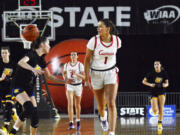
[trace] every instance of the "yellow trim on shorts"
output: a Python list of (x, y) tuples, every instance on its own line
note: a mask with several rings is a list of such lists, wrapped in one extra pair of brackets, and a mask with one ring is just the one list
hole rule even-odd
[(161, 95), (160, 95), (157, 97), (164, 96), (165, 98), (165, 95), (163, 94)]
[(7, 95), (6, 98), (11, 97), (11, 95)]
[(157, 97), (153, 97), (150, 99), (157, 99)]
[(7, 101), (3, 100), (0, 102), (4, 103)]
[(6, 104), (8, 102), (13, 104), (15, 103), (11, 100), (6, 100)]

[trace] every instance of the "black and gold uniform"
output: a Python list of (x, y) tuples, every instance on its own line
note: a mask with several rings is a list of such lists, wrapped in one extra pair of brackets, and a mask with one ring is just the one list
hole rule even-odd
[(8, 61), (10, 62), (6, 63), (2, 61), (0, 63), (1, 71), (1, 75), (3, 74), (5, 75), (5, 79), (1, 81), (0, 82), (0, 97), (2, 104), (4, 119), (4, 126), (2, 126), (2, 130), (5, 130), (7, 133), (8, 127), (10, 124), (11, 118), (13, 118), (15, 122), (17, 119), (17, 117), (14, 108), (13, 110), (14, 103), (12, 98), (12, 94), (10, 85), (13, 77), (16, 66), (16, 64), (10, 60)]
[(2, 61), (0, 62), (1, 72), (2, 75), (4, 73), (6, 76), (4, 80), (0, 81), (0, 94), (1, 102), (6, 102), (6, 100), (11, 100), (12, 96), (11, 98), (11, 91), (10, 86), (14, 73), (16, 67), (16, 63), (15, 65), (11, 60), (7, 63), (5, 63)]
[[(12, 92), (13, 96), (15, 96), (22, 92), (26, 92), (30, 97), (34, 95), (34, 91), (33, 90), (35, 83), (36, 77), (32, 71), (25, 69), (20, 66), (17, 66), (17, 67), (14, 77), (12, 81)], [(44, 69), (46, 67), (46, 63), (44, 57), (45, 56), (40, 56), (35, 52), (37, 51), (30, 51), (24, 56), (26, 56), (30, 59), (28, 60), (30, 61), (26, 62), (34, 68), (39, 69)]]
[[(33, 89), (36, 83), (35, 82), (37, 77), (38, 69), (41, 74), (45, 69), (47, 65), (46, 64), (44, 57), (49, 51), (50, 47), (49, 45), (49, 41), (44, 37), (39, 37), (34, 41), (31, 43), (32, 49), (27, 53), (24, 56), (18, 63), (15, 74), (13, 78), (11, 87), (13, 96), (15, 96), (17, 101), (23, 106), (23, 110), (19, 115), (19, 120), (13, 127), (9, 133), (11, 135), (15, 135), (20, 127), (20, 123), (25, 121), (28, 118), (31, 122), (31, 126), (30, 131), (35, 134), (36, 130), (38, 127), (39, 119), (37, 107), (34, 95), (34, 89)], [(29, 100), (30, 97), (33, 100)]]
[(166, 95), (166, 90), (167, 89), (163, 88), (162, 84), (166, 82), (164, 81), (168, 79), (168, 75), (167, 75), (166, 71), (162, 70), (162, 71), (158, 73), (158, 72), (153, 71), (153, 72), (149, 73), (146, 75), (147, 81), (147, 82), (152, 83), (156, 84), (155, 85), (155, 86), (153, 89), (151, 86), (151, 98), (154, 97), (158, 97), (160, 95)]

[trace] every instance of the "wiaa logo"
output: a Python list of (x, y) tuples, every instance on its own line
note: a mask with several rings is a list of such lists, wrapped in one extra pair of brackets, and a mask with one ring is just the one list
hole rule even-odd
[(153, 10), (148, 10), (144, 13), (144, 17), (145, 19), (148, 23), (157, 24), (172, 24), (177, 21), (180, 17), (180, 8), (176, 6), (172, 5), (165, 5), (167, 6), (162, 6), (157, 8)]

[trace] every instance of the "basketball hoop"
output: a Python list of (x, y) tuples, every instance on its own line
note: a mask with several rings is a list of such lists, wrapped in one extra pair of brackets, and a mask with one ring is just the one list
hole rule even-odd
[[(44, 36), (48, 38), (51, 41), (55, 40), (55, 31), (53, 15), (53, 11), (46, 10), (42, 10), (41, 5), (41, 0), (37, 0), (35, 5), (28, 4), (32, 2), (33, 1), (23, 0), (18, 0), (18, 10), (10, 11), (3, 11), (3, 16), (2, 14), (3, 20), (2, 36), (2, 41), (13, 42), (22, 42), (23, 44), (23, 48), (26, 49), (31, 49), (31, 41), (28, 41), (22, 37), (21, 38), (22, 31), (26, 26), (30, 25), (34, 25), (38, 27), (40, 34), (40, 36)], [(26, 4), (30, 5), (25, 7), (24, 2), (28, 2)]]
[[(3, 25), (2, 40), (5, 41), (11, 42), (12, 41), (17, 41), (21, 42), (20, 34), (22, 33), (22, 29), (28, 25), (34, 25), (38, 27), (41, 36), (43, 35), (49, 39), (50, 41), (55, 40), (55, 32), (53, 18), (53, 12), (51, 11), (30, 11), (27, 10), (23, 11), (4, 11), (3, 14)], [(50, 27), (48, 27), (46, 26), (50, 25)]]

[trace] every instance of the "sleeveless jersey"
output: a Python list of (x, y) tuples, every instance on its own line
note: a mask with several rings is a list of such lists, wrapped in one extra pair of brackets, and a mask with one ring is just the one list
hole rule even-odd
[(116, 58), (117, 48), (118, 50), (121, 46), (121, 41), (119, 37), (114, 35), (111, 36), (112, 39), (110, 40), (113, 42), (109, 43), (104, 43), (101, 39), (99, 35), (95, 35), (97, 36), (91, 38), (88, 43), (87, 46), (87, 48), (94, 51), (94, 53), (91, 62), (91, 67), (92, 69), (103, 70), (110, 68), (116, 65)]
[(82, 81), (82, 79), (77, 77), (74, 73), (78, 73), (79, 74), (83, 72), (84, 72), (84, 67), (82, 63), (78, 61), (77, 62), (77, 63), (73, 65), (72, 64), (71, 62), (66, 63), (64, 66), (64, 71), (68, 72), (67, 73), (67, 78), (70, 79), (74, 79), (74, 84), (79, 83), (83, 82)]

